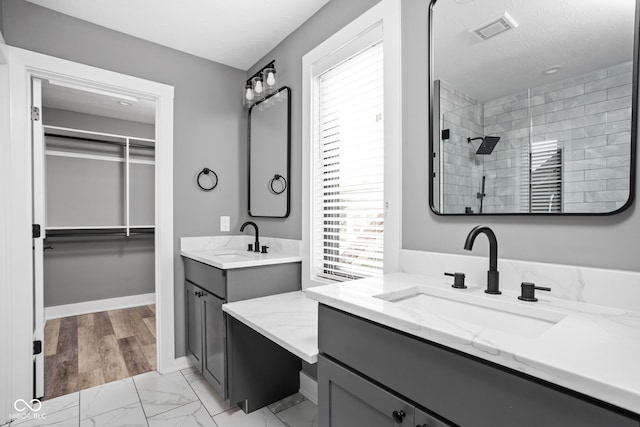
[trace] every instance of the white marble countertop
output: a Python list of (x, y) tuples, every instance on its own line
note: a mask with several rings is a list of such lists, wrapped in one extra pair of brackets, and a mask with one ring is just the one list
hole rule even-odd
[(270, 252), (266, 254), (251, 252), (241, 249), (225, 248), (227, 249), (182, 249), (180, 253), (182, 256), (222, 269), (233, 269), (260, 266), (286, 263), (297, 262), (301, 261), (300, 256), (292, 254), (279, 252)]
[(273, 341), (308, 363), (317, 363), (318, 347), (318, 303), (306, 297), (304, 292), (296, 291), (247, 300), (224, 304), (221, 308), (230, 315)]
[[(540, 300), (534, 303), (518, 301), (516, 291), (504, 290), (502, 295), (488, 295), (483, 292), (484, 287), (468, 283), (468, 290), (451, 289), (452, 278), (438, 278), (402, 273), (396, 273), (372, 278), (306, 289), (306, 296), (319, 302), (407, 333), (525, 373), (640, 414), (640, 313), (627, 310), (552, 298), (539, 291), (535, 294)], [(450, 301), (463, 299), (466, 303), (482, 302), (486, 306), (515, 313), (517, 317), (543, 313), (550, 320), (546, 326), (542, 321), (540, 331), (513, 332), (508, 329), (513, 325), (506, 324), (484, 327), (472, 322), (460, 321), (454, 312), (437, 315), (419, 307), (419, 302), (413, 307), (381, 299), (376, 295), (397, 292), (400, 296), (415, 287), (420, 287), (430, 294)]]

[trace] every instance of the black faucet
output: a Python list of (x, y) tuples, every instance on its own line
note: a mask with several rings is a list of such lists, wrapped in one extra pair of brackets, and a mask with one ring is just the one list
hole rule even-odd
[(246, 226), (249, 225), (253, 226), (255, 230), (255, 241), (253, 249), (254, 252), (260, 252), (259, 232), (258, 227), (254, 222), (250, 221), (245, 221), (242, 225), (239, 232), (243, 232)]
[(477, 236), (482, 233), (486, 234), (489, 240), (490, 248), (490, 266), (487, 275), (487, 289), (484, 291), (489, 294), (501, 294), (499, 287), (499, 273), (497, 269), (498, 249), (498, 245), (496, 237), (493, 231), (488, 226), (476, 226), (471, 230), (466, 239), (464, 246), (464, 250), (472, 250), (474, 242)]

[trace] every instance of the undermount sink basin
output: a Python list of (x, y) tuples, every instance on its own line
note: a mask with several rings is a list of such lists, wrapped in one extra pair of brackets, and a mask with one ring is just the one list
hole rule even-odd
[(522, 337), (533, 338), (538, 337), (564, 318), (566, 314), (538, 307), (526, 306), (521, 303), (498, 300), (488, 296), (481, 296), (440, 290), (422, 286), (418, 286), (399, 291), (376, 295), (375, 297), (395, 304), (404, 308), (409, 308), (428, 313), (455, 323), (462, 322), (480, 327), (484, 329), (492, 329)]
[(249, 259), (253, 259), (260, 254), (252, 252), (239, 250), (221, 250), (219, 251), (212, 251), (210, 255), (220, 258), (228, 259), (232, 258)]

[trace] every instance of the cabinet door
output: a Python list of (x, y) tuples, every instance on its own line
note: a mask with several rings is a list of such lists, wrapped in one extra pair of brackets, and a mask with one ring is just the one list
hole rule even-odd
[(201, 290), (189, 282), (185, 280), (185, 311), (186, 341), (187, 355), (195, 360), (197, 367), (202, 371), (202, 305), (200, 295)]
[(214, 295), (205, 293), (202, 298), (203, 304), (202, 308), (204, 329), (203, 334), (203, 375), (208, 379), (210, 383), (222, 396), (226, 398), (226, 390), (225, 386), (226, 372), (225, 358), (226, 350), (226, 337), (224, 315), (222, 309), (223, 300), (216, 297)]
[(320, 355), (318, 359), (319, 410), (319, 427), (388, 427), (414, 427), (414, 407), (401, 399), (343, 367)]

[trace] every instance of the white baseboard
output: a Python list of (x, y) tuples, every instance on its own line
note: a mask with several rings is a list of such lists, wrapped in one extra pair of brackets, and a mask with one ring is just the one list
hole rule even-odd
[(186, 356), (182, 356), (174, 359), (170, 366), (168, 366), (166, 370), (159, 373), (165, 374), (181, 370), (190, 368), (194, 366), (190, 359)]
[(56, 306), (49, 307), (45, 307), (45, 320), (60, 318), (104, 311), (133, 307), (143, 305), (154, 304), (156, 300), (156, 293), (150, 293), (148, 294), (134, 295), (130, 296), (90, 301), (79, 303)]
[(299, 392), (306, 398), (312, 402), (317, 405), (318, 403), (318, 392), (317, 381), (305, 373), (300, 370), (300, 387)]

